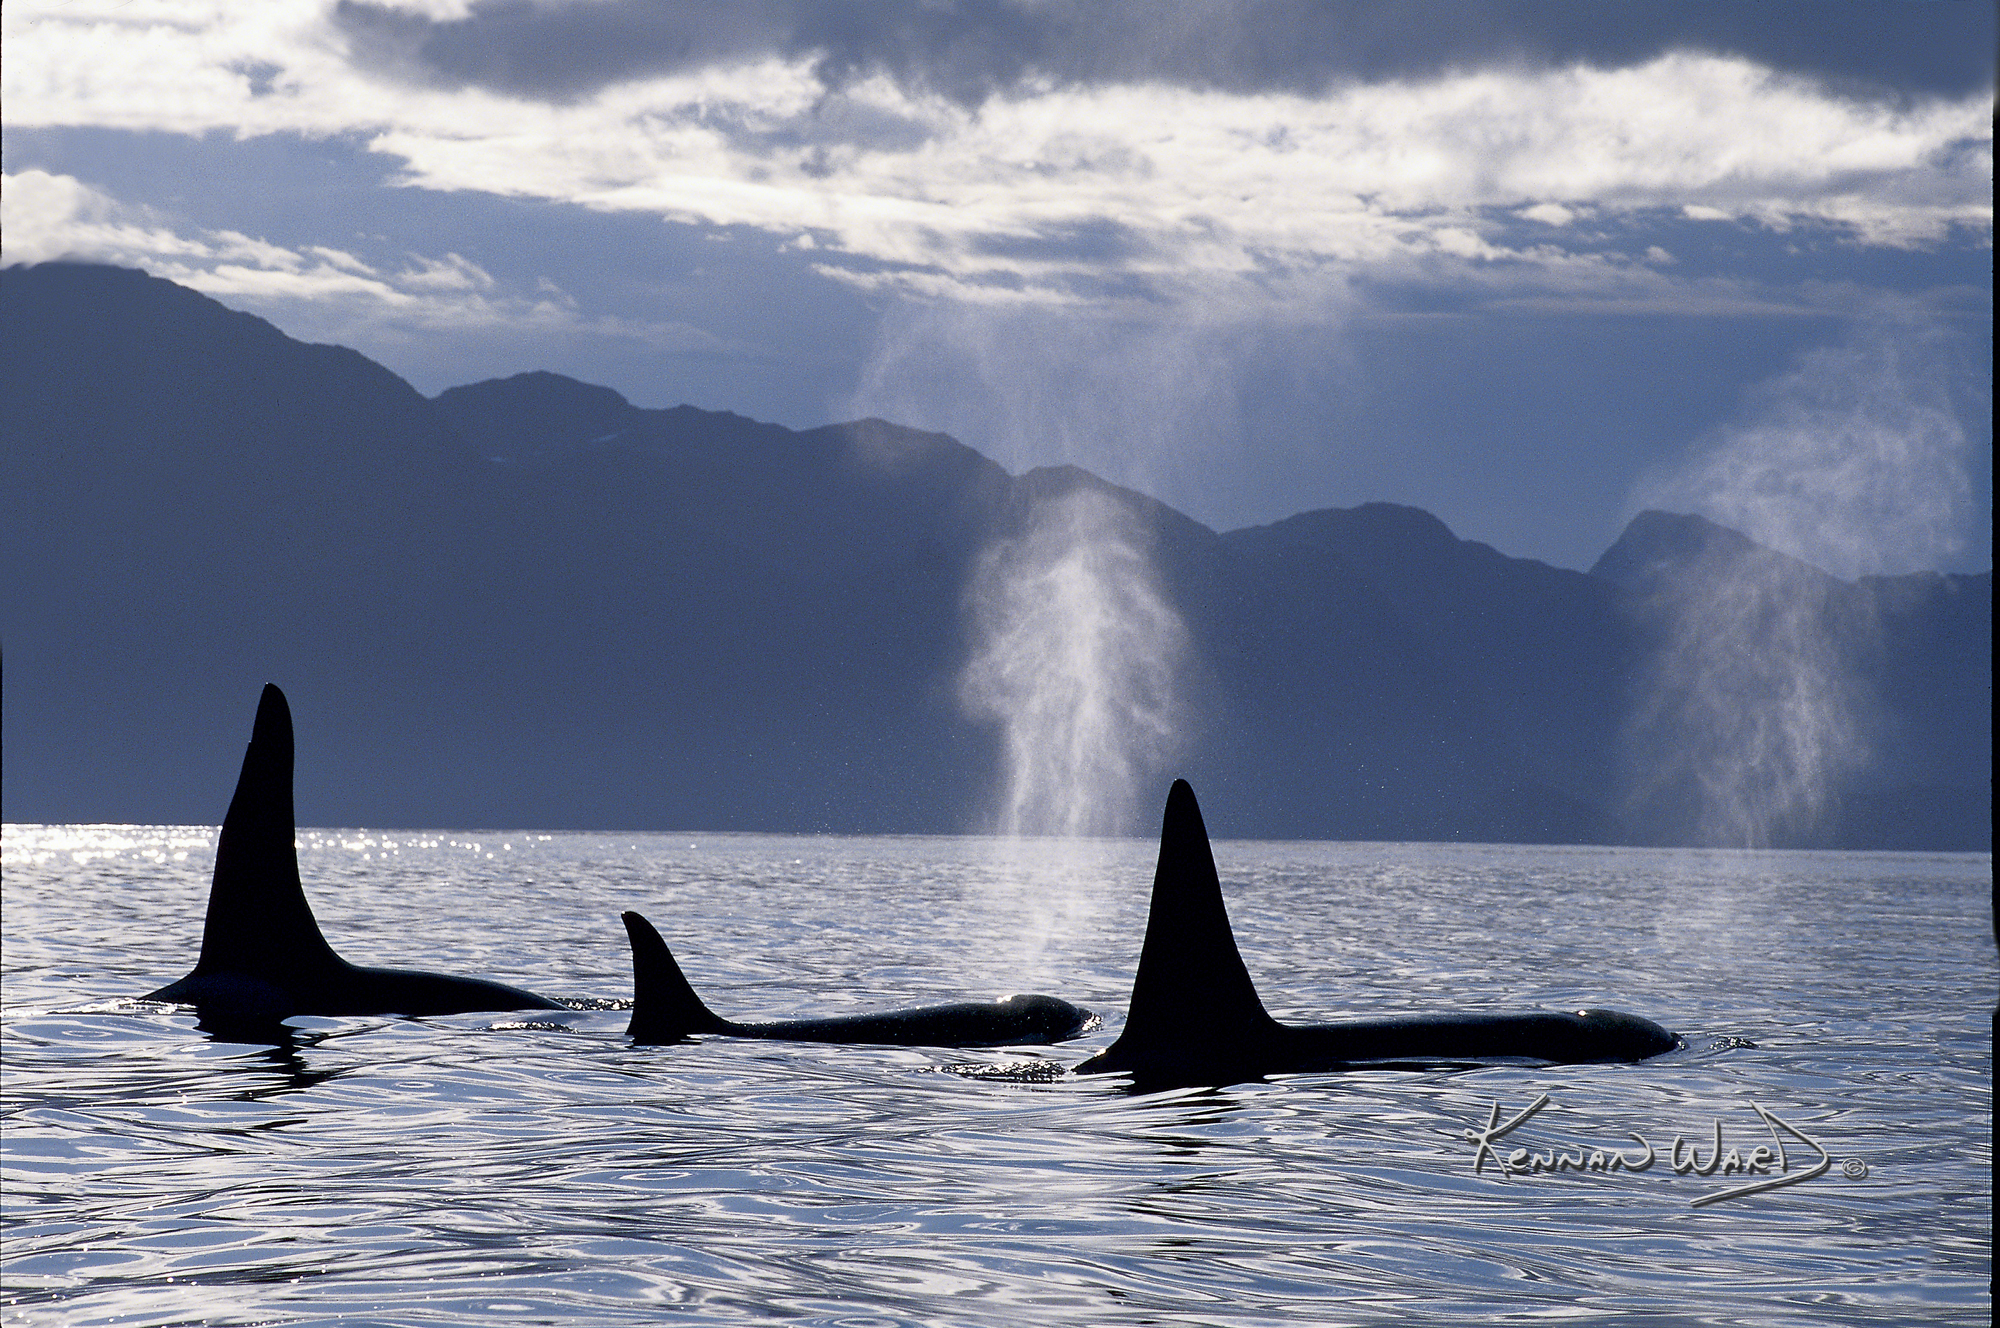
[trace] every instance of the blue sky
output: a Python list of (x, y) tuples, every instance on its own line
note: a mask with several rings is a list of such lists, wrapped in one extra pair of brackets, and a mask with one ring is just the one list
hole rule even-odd
[(355, 345), (427, 391), (539, 367), (614, 386), (642, 406), (691, 403), (800, 426), (871, 414), (950, 432), (1014, 469), (1068, 460), (1152, 493), (1221, 529), (1379, 498), (1415, 504), (1508, 553), (1586, 568), (1640, 506), (1699, 510), (1844, 574), (1990, 566), (1993, 5), (1959, 0), (1720, 3), (1056, 3), (1051, 0), (677, 5), (625, 0), (197, 3), (11, 0), (5, 7), (5, 260), (85, 257), (139, 266), (269, 318), (295, 336)]

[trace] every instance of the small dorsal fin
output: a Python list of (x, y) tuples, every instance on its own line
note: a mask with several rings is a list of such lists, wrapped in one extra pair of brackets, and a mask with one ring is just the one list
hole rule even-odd
[(1277, 1026), (1261, 1004), (1233, 938), (1207, 833), (1195, 795), (1186, 780), (1174, 781), (1164, 811), (1159, 855), (1146, 932), (1124, 1029), (1107, 1055), (1109, 1069), (1128, 1059), (1171, 1048), (1176, 1056), (1226, 1054), (1245, 1039), (1266, 1036)]
[(637, 1043), (662, 1044), (677, 1042), (694, 1033), (718, 1033), (726, 1030), (727, 1024), (707, 1008), (689, 984), (666, 943), (649, 921), (638, 912), (627, 911), (621, 915), (631, 942), (634, 971), (634, 1006), (627, 1032)]
[(293, 731), (288, 703), (278, 686), (265, 685), (238, 782), (220, 833), (199, 961), (190, 977), (227, 972), (269, 977), (292, 982), (343, 964), (321, 934), (304, 894), (296, 856), (293, 793)]

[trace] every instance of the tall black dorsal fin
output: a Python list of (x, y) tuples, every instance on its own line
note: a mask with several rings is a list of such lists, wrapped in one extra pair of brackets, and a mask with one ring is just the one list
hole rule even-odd
[(1144, 1041), (1222, 1041), (1246, 1033), (1261, 1033), (1275, 1023), (1264, 1009), (1234, 940), (1206, 828), (1193, 789), (1184, 779), (1173, 782), (1163, 814), (1161, 841), (1146, 933), (1124, 1033)]
[(292, 982), (343, 964), (322, 936), (304, 894), (296, 856), (293, 790), (293, 728), (287, 700), (277, 686), (268, 684), (263, 689), (249, 746), (220, 834), (200, 957), (191, 977), (223, 972), (244, 973)]
[(677, 1042), (694, 1033), (721, 1033), (729, 1026), (707, 1008), (689, 984), (666, 943), (649, 921), (637, 912), (626, 911), (621, 915), (631, 942), (634, 971), (634, 1006), (627, 1032), (637, 1043), (662, 1044)]
[(1159, 1060), (1196, 1061), (1242, 1052), (1249, 1044), (1271, 1036), (1278, 1027), (1261, 1004), (1233, 938), (1207, 833), (1193, 790), (1183, 779), (1174, 781), (1167, 800), (1147, 928), (1124, 1027), (1117, 1041), (1085, 1069), (1112, 1070), (1140, 1067)]

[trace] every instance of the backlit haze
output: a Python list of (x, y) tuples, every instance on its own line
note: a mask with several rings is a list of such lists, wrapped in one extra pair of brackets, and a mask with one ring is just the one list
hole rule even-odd
[(614, 387), (642, 406), (693, 403), (799, 427), (868, 415), (950, 433), (1013, 469), (1071, 461), (1226, 529), (1379, 498), (1419, 506), (1507, 553), (1586, 569), (1641, 506), (1697, 511), (1841, 575), (1990, 565), (1991, 142), (1994, 18), (1991, 4), (985, 4), (321, 3), (15, 3), (5, 12), (5, 261), (76, 257), (140, 267), (269, 318), (294, 336), (353, 345), (426, 391), (540, 367)]

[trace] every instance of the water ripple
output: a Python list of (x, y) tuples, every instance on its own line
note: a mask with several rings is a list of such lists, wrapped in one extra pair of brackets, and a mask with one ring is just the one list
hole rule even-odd
[[(8, 1324), (651, 1323), (676, 1313), (724, 1324), (1376, 1324), (1639, 1319), (1650, 1325), (1987, 1322), (1991, 1260), (1991, 865), (1985, 856), (1671, 853), (1388, 845), (1219, 845), (1246, 958), (1273, 1008), (1303, 1019), (1441, 1006), (1613, 1004), (1688, 1031), (1690, 1047), (1645, 1065), (1277, 1076), (1266, 1082), (1132, 1096), (1116, 1081), (1062, 1072), (1116, 1035), (1142, 922), (1151, 846), (1097, 843), (1078, 862), (986, 841), (310, 832), (303, 849), (308, 884), (338, 946), (360, 960), (476, 971), (574, 998), (570, 1013), (426, 1019), (296, 1019), (272, 1046), (213, 1041), (186, 1015), (128, 1000), (184, 970), (197, 942), (210, 839), (182, 828), (7, 828), (3, 1313)], [(792, 1045), (722, 1039), (635, 1049), (622, 1036), (630, 980), (617, 911), (652, 910), (717, 1008), (748, 1019), (1041, 988), (1105, 1011), (1106, 1026), (1075, 1045), (1025, 1053)], [(1771, 1141), (1760, 1105), (1827, 1147), (1832, 1169), (1791, 1189), (1695, 1208), (1725, 1177), (1675, 1174), (1665, 1159), (1673, 1138), (1746, 1150)], [(1662, 1159), (1647, 1172), (1477, 1173), (1467, 1133), (1547, 1095), (1550, 1103), (1505, 1142), (1539, 1152), (1656, 1146)], [(1791, 1140), (1793, 1171), (1819, 1155)]]

